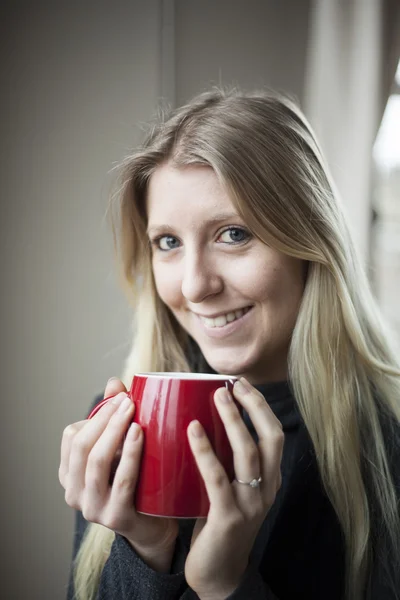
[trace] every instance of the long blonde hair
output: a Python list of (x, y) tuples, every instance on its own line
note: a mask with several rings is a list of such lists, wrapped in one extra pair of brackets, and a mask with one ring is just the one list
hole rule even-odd
[[(400, 421), (400, 394), (399, 365), (357, 257), (340, 203), (312, 130), (296, 104), (288, 98), (269, 92), (244, 93), (237, 90), (214, 89), (175, 111), (158, 119), (152, 127), (143, 146), (121, 163), (117, 190), (110, 202), (116, 251), (119, 258), (121, 279), (135, 307), (134, 342), (122, 377), (127, 386), (136, 371), (185, 371), (194, 367), (188, 359), (189, 339), (157, 295), (151, 268), (151, 255), (146, 235), (146, 191), (150, 177), (158, 166), (168, 160), (179, 169), (192, 164), (210, 166), (227, 189), (237, 209), (254, 235), (283, 253), (308, 262), (307, 281), (289, 352), (289, 374), (296, 400), (313, 443), (323, 485), (336, 513), (344, 535), (346, 554), (346, 600), (362, 599), (372, 560), (383, 560), (387, 554), (400, 555), (399, 514), (388, 451), (381, 429), (382, 418), (397, 425)], [(75, 585), (79, 600), (92, 599), (115, 534), (100, 526), (90, 524), (76, 560)], [(382, 532), (389, 541), (389, 551), (376, 545)]]

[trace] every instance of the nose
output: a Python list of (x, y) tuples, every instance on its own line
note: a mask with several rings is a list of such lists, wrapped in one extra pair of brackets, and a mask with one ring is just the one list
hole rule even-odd
[(181, 287), (183, 296), (190, 302), (195, 303), (199, 303), (209, 296), (215, 295), (221, 292), (223, 288), (223, 277), (218, 268), (214, 257), (203, 255), (194, 252), (185, 256), (184, 270)]

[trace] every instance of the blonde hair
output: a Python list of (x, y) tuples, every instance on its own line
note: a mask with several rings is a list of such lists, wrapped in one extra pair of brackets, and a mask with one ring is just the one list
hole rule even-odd
[[(121, 164), (119, 186), (111, 201), (114, 237), (122, 281), (135, 306), (134, 341), (122, 378), (127, 386), (136, 371), (190, 370), (194, 365), (188, 361), (189, 338), (156, 294), (151, 267), (151, 255), (146, 235), (146, 191), (150, 177), (158, 166), (168, 161), (179, 169), (189, 165), (205, 165), (212, 168), (229, 193), (232, 201), (254, 235), (283, 253), (308, 262), (307, 281), (289, 352), (289, 374), (295, 397), (313, 444), (323, 485), (336, 513), (344, 535), (346, 554), (346, 600), (361, 600), (372, 559), (381, 560), (390, 553), (399, 557), (399, 515), (389, 456), (381, 428), (383, 417), (390, 424), (400, 422), (400, 395), (399, 366), (362, 269), (356, 255), (340, 203), (312, 130), (296, 104), (288, 98), (269, 92), (244, 93), (239, 91), (215, 89), (199, 96), (185, 106), (158, 120), (152, 127), (143, 146)], [(101, 526), (90, 524), (77, 556), (75, 568), (75, 585), (78, 598), (84, 600), (93, 598), (114, 534)], [(383, 533), (389, 541), (389, 550), (377, 547), (378, 537)]]

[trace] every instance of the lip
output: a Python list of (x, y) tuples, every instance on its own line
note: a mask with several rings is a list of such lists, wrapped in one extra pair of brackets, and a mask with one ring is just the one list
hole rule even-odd
[[(192, 313), (196, 316), (198, 322), (201, 329), (208, 337), (216, 339), (225, 337), (231, 335), (241, 328), (245, 324), (248, 317), (251, 314), (254, 307), (252, 305), (249, 310), (241, 317), (230, 323), (228, 323), (222, 327), (217, 327), (213, 328), (209, 327), (202, 321), (201, 316), (196, 313)], [(227, 314), (226, 312), (219, 314)]]

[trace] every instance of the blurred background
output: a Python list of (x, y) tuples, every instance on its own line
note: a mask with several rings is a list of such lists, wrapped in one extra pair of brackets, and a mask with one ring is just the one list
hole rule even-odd
[(1, 79), (1, 281), (2, 317), (1, 398), (3, 414), (0, 439), (3, 553), (1, 562), (0, 597), (6, 599), (64, 599), (73, 538), (73, 511), (64, 504), (63, 490), (58, 482), (59, 448), (63, 427), (84, 417), (91, 402), (111, 375), (120, 375), (131, 337), (131, 312), (116, 280), (111, 233), (104, 218), (114, 165), (141, 139), (142, 124), (152, 117), (161, 98), (176, 106), (213, 84), (237, 84), (246, 88), (269, 86), (295, 95), (316, 131), (346, 207), (348, 219), (380, 305), (395, 332), (400, 335), (398, 304), (400, 288), (400, 69), (400, 2), (394, 0), (107, 0), (58, 2), (4, 0), (0, 8)]

